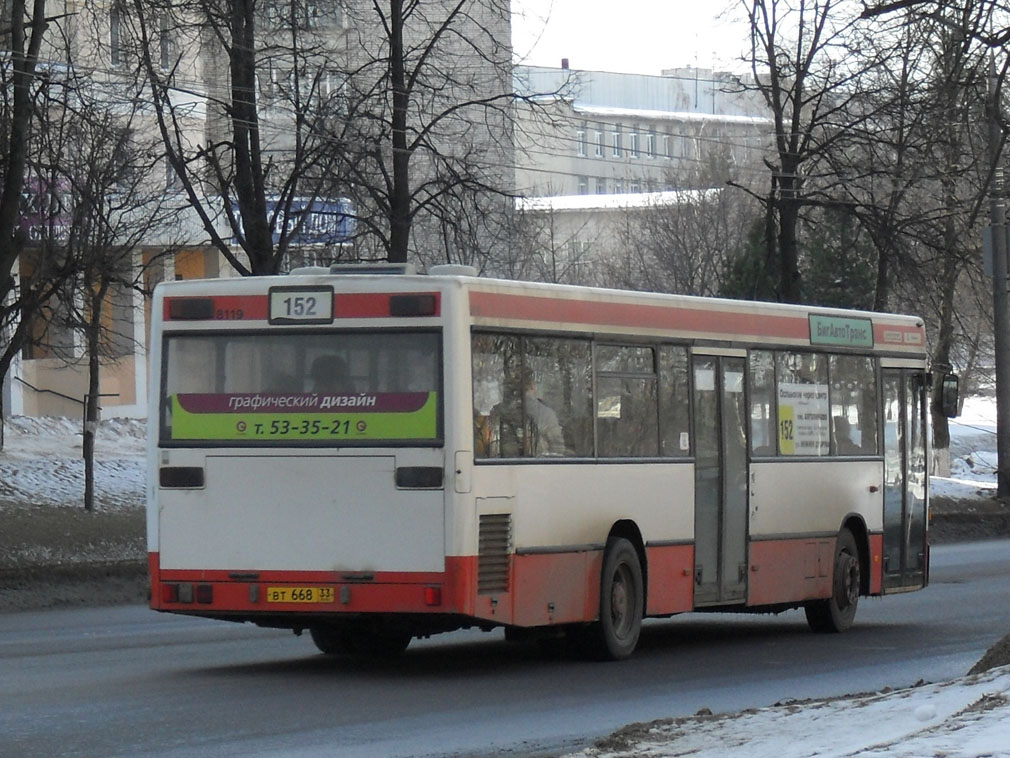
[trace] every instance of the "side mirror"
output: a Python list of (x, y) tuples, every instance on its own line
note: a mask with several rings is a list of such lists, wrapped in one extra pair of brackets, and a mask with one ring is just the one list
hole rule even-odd
[(940, 409), (943, 415), (949, 418), (957, 417), (959, 410), (959, 380), (957, 374), (947, 373), (943, 375), (941, 382), (940, 403)]

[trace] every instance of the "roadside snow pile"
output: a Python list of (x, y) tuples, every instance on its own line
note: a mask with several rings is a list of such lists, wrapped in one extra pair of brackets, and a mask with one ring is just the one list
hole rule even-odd
[[(84, 484), (81, 421), (64, 418), (42, 417), (13, 417), (5, 420), (4, 447), (0, 454), (0, 509), (14, 505), (60, 505), (79, 504), (83, 495)], [(143, 420), (114, 418), (101, 422), (96, 436), (95, 457), (95, 483), (97, 505), (102, 508), (138, 507), (144, 504), (145, 476), (144, 452), (146, 424)]]
[(689, 755), (693, 758), (723, 758), (730, 755), (751, 758), (787, 758), (872, 756), (876, 758), (921, 758), (928, 755), (949, 758), (980, 758), (984, 756), (1010, 756), (1010, 665), (980, 675), (968, 676), (946, 683), (925, 685), (903, 690), (824, 701), (794, 702), (728, 715), (700, 715), (627, 727), (570, 758), (657, 758)]
[(955, 498), (993, 498), (996, 493), (996, 406), (993, 398), (972, 397), (966, 399), (960, 416), (949, 421), (950, 436), (951, 474), (950, 478), (931, 477), (931, 495)]

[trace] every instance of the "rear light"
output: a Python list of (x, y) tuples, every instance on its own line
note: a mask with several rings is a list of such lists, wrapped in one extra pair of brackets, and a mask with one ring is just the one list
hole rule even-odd
[(168, 302), (168, 317), (172, 320), (211, 320), (214, 315), (214, 300), (210, 298), (170, 298)]
[(187, 583), (180, 584), (161, 584), (161, 598), (164, 603), (178, 603), (189, 604), (195, 602), (203, 604), (213, 604), (213, 585), (209, 584), (194, 585)]
[(426, 605), (431, 606), (440, 606), (442, 601), (441, 594), (441, 587), (426, 587), (424, 591), (424, 600)]
[(159, 487), (164, 488), (203, 488), (205, 483), (205, 475), (203, 467), (185, 467), (174, 466), (170, 467), (160, 467), (159, 472)]
[(441, 488), (443, 484), (443, 467), (435, 467), (415, 466), (413, 467), (397, 467), (395, 471), (395, 483), (398, 488), (431, 489)]
[(420, 295), (394, 295), (389, 298), (390, 315), (394, 317), (409, 317), (432, 316), (437, 314), (436, 296), (432, 294), (424, 294)]

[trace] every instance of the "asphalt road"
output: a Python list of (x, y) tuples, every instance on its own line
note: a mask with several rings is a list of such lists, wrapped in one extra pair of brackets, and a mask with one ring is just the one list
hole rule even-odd
[(1010, 540), (934, 547), (931, 585), (926, 591), (862, 601), (855, 628), (843, 635), (810, 634), (801, 611), (772, 616), (691, 615), (647, 624), (636, 657), (619, 665), (542, 658), (534, 646), (505, 643), (500, 633), (459, 633), (414, 642), (400, 661), (388, 665), (320, 656), (308, 638), (247, 626), (161, 615), (138, 607), (0, 614), (0, 756), (172, 756), (296, 756), (559, 755), (630, 722), (694, 713), (704, 707), (718, 713), (794, 699), (845, 694), (947, 679), (963, 674), (991, 644), (1010, 631)]

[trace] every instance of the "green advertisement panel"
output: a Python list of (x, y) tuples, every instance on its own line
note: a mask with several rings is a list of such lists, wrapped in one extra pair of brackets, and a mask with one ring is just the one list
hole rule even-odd
[(845, 318), (811, 314), (809, 318), (810, 332), (810, 341), (812, 345), (855, 347), (871, 348), (874, 344), (873, 325), (871, 319), (859, 318)]
[(344, 395), (308, 394), (178, 394), (171, 397), (171, 439), (201, 441), (299, 441), (340, 443), (394, 440), (424, 440), (437, 438), (437, 392)]

